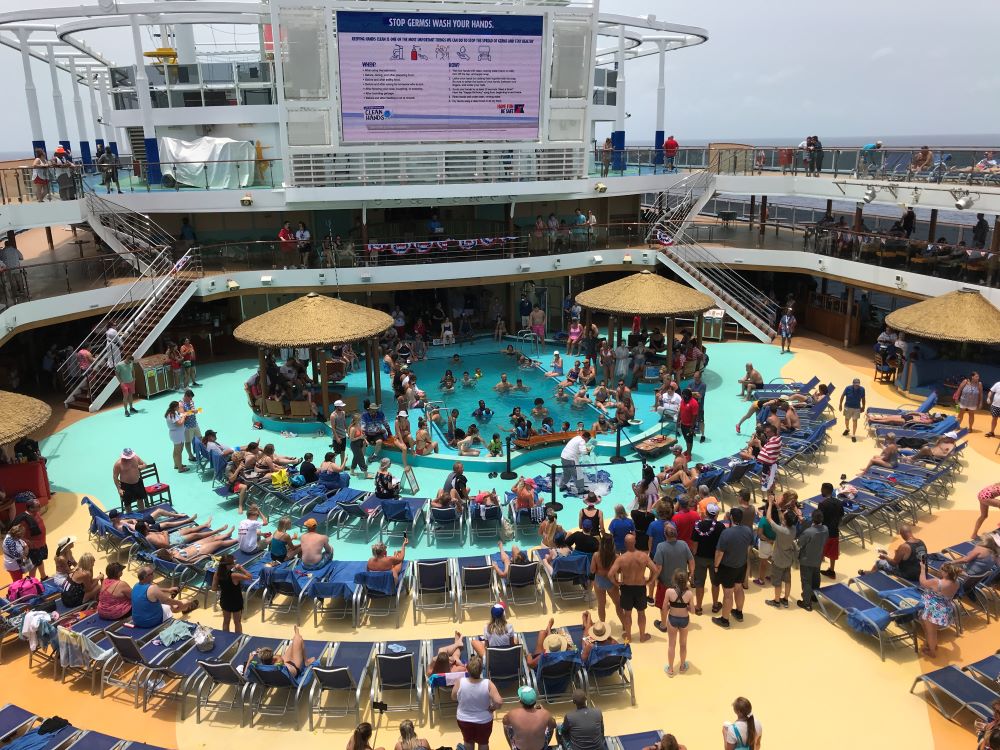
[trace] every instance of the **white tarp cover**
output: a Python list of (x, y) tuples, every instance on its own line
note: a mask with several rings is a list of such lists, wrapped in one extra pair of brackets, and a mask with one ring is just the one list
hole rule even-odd
[(159, 139), (160, 158), (162, 175), (181, 185), (214, 189), (232, 189), (246, 187), (253, 183), (256, 151), (253, 142), (206, 136), (192, 141), (164, 137)]

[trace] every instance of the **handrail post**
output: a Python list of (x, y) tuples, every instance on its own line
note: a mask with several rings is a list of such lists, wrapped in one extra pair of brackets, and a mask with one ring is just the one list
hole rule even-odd
[(514, 479), (518, 476), (511, 468), (511, 450), (512, 436), (508, 435), (506, 439), (506, 467), (499, 477), (506, 481)]

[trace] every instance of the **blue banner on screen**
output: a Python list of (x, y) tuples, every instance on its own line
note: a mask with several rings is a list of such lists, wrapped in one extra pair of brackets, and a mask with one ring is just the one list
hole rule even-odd
[(506, 15), (386, 13), (341, 11), (336, 13), (340, 76), (342, 139), (344, 143), (430, 141), (538, 140), (543, 22), (542, 16)]

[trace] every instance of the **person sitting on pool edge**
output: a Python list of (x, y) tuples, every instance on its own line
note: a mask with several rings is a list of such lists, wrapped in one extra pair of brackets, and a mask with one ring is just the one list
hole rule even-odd
[(371, 457), (373, 459), (379, 456), (384, 442), (390, 438), (390, 428), (385, 416), (378, 405), (366, 399), (364, 403), (364, 410), (361, 417), (361, 421), (367, 443), (375, 447)]
[(276, 656), (273, 649), (266, 647), (254, 650), (250, 653), (244, 670), (244, 675), (253, 665), (276, 666), (288, 676), (292, 682), (296, 682), (303, 672), (304, 668), (314, 662), (314, 658), (305, 659), (304, 641), (296, 624), (292, 640), (285, 648), (280, 657)]
[(486, 444), (479, 432), (478, 426), (473, 424), (469, 425), (468, 432), (463, 438), (458, 441), (456, 446), (461, 456), (479, 456), (481, 451), (472, 447), (475, 442), (482, 444)]
[(405, 551), (408, 544), (408, 536), (404, 535), (401, 547), (392, 557), (388, 555), (386, 545), (382, 542), (378, 542), (371, 547), (372, 555), (367, 564), (367, 570), (373, 572), (382, 572), (391, 571), (393, 576), (394, 581), (398, 581), (403, 566), (405, 555)]
[(318, 523), (315, 518), (309, 517), (302, 523), (306, 531), (300, 536), (298, 552), (303, 566), (306, 570), (313, 570), (325, 566), (333, 557), (333, 549), (330, 544), (328, 536), (317, 532)]

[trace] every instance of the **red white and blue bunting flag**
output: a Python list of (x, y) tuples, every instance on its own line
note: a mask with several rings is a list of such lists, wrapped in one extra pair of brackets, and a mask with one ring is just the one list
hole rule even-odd
[[(371, 254), (389, 251), (396, 255), (404, 255), (413, 250), (420, 254), (429, 253), (432, 249), (443, 250), (454, 248), (468, 251), (477, 248), (503, 247), (508, 243), (518, 241), (518, 236), (506, 236), (502, 237), (490, 237), (471, 239), (462, 239), (456, 240), (451, 238), (434, 240), (392, 243), (367, 243), (367, 251)], [(673, 244), (671, 240), (663, 244)]]
[(369, 243), (367, 246), (369, 253), (376, 253), (384, 251), (388, 246), (383, 243)]
[(432, 248), (434, 243), (430, 242), (415, 242), (414, 245), (418, 253), (425, 253), (429, 252)]
[(657, 241), (660, 245), (669, 246), (674, 244), (674, 240), (671, 236), (660, 230), (657, 234)]
[(459, 247), (464, 250), (469, 250), (475, 248), (479, 240), (471, 239), (462, 239), (458, 241)]
[(407, 253), (411, 248), (413, 243), (407, 242), (401, 243), (391, 243), (391, 249), (392, 253), (396, 255), (403, 255)]

